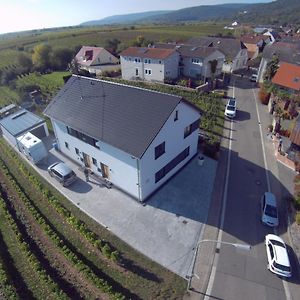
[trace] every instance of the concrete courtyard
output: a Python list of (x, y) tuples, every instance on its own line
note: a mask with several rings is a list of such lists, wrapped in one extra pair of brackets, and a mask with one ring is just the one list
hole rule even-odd
[[(183, 277), (191, 274), (195, 246), (201, 235), (205, 223), (206, 223), (217, 165), (216, 161), (206, 157), (203, 166), (199, 166), (197, 157), (193, 159), (179, 172), (152, 196), (146, 201), (146, 205), (142, 205), (128, 195), (113, 186), (110, 190), (104, 187), (92, 178), (87, 183), (81, 167), (50, 146), (48, 156), (34, 168), (66, 197), (87, 214), (131, 246), (156, 262)], [(47, 166), (56, 161), (65, 161), (76, 173), (79, 179), (68, 188), (63, 187), (47, 173)]]

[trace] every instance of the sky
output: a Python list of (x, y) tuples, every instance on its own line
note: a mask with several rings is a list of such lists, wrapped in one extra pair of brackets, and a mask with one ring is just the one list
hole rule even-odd
[(82, 22), (102, 19), (109, 16), (126, 14), (140, 12), (162, 10), (174, 10), (188, 7), (204, 5), (210, 5), (226, 3), (253, 3), (270, 2), (273, 0), (0, 0), (0, 34), (10, 32), (55, 27), (79, 25)]

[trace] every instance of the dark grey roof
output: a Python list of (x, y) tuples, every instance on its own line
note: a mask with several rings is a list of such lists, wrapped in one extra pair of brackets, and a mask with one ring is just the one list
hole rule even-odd
[(114, 83), (83, 77), (73, 75), (50, 103), (44, 113), (50, 117), (67, 125), (98, 140), (102, 141), (136, 157), (141, 158), (146, 150), (176, 107), (180, 102), (185, 100), (178, 96), (161, 93)]
[(188, 43), (197, 46), (203, 46), (214, 47), (218, 49), (225, 54), (226, 58), (233, 58), (238, 54), (241, 49), (247, 49), (243, 42), (238, 39), (233, 38), (213, 37), (201, 37), (197, 38), (193, 38), (188, 41)]
[(0, 120), (0, 124), (12, 135), (16, 137), (23, 133), (24, 133), (30, 130), (36, 126), (41, 124), (45, 122), (45, 120), (34, 114), (24, 109), (21, 109), (16, 112)]
[(278, 56), (280, 61), (296, 64), (300, 65), (300, 43), (276, 42), (272, 44), (270, 44), (265, 46), (262, 56), (268, 61), (272, 59), (273, 55), (277, 55)]
[(204, 58), (210, 55), (216, 51), (220, 51), (220, 49), (214, 47), (202, 46), (198, 46), (186, 44), (179, 44), (163, 43), (159, 43), (154, 45), (154, 47), (159, 48), (164, 48), (175, 49), (179, 52), (181, 56), (195, 58), (195, 57), (200, 58)]

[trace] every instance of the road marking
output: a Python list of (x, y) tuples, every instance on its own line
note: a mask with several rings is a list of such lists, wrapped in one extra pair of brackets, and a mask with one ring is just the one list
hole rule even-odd
[[(256, 108), (260, 132), (262, 149), (263, 150), (263, 154), (265, 169), (266, 176), (267, 182), (267, 187), (269, 192), (271, 192), (271, 188), (269, 175), (269, 171), (267, 163), (265, 149), (263, 141), (263, 133), (262, 131), (260, 117), (258, 109), (257, 98), (254, 89), (252, 89), (252, 90), (254, 97)], [(288, 283), (284, 280), (282, 278), (282, 281), (286, 298), (288, 300), (292, 300), (292, 297), (289, 288)], [(277, 230), (275, 227), (273, 230), (274, 234), (277, 234), (278, 236)]]
[[(219, 229), (217, 241), (218, 241), (217, 245), (217, 249), (220, 249), (221, 245), (220, 242), (222, 241), (222, 237), (224, 225), (225, 216), (227, 201), (228, 186), (230, 169), (231, 155), (232, 143), (233, 125), (233, 121), (234, 120), (230, 119), (230, 126), (229, 143), (227, 160), (225, 181), (223, 197), (222, 206), (221, 216), (220, 229)], [(217, 268), (216, 267), (218, 263), (219, 258), (219, 254), (217, 252), (214, 256), (212, 269), (210, 275), (208, 284), (204, 299), (204, 300), (208, 300), (211, 298), (210, 296), (212, 292), (213, 285), (215, 278)], [(233, 93), (233, 98), (234, 96), (234, 90), (235, 80), (234, 78), (232, 87)]]

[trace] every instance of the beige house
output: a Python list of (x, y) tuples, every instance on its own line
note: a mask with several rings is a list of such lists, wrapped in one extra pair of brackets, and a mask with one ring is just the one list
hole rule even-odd
[(81, 69), (85, 69), (91, 73), (95, 73), (96, 74), (101, 73), (104, 71), (109, 71), (120, 68), (119, 63), (119, 59), (105, 49), (101, 47), (97, 47), (83, 46), (77, 54), (75, 58)]

